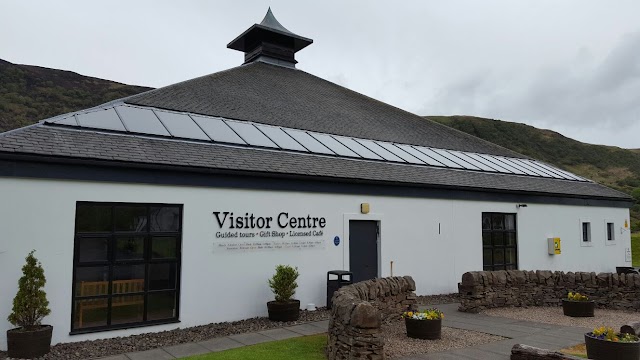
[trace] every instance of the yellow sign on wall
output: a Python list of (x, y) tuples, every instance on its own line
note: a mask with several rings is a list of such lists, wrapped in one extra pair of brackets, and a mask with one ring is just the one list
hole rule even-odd
[(561, 240), (558, 236), (554, 238), (548, 238), (548, 254), (553, 255), (557, 255), (561, 254)]

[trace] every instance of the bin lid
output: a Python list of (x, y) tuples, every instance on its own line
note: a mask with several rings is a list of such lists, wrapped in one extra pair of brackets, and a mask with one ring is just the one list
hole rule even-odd
[(327, 272), (328, 275), (339, 275), (337, 276), (346, 275), (352, 275), (352, 272), (344, 270), (332, 270)]

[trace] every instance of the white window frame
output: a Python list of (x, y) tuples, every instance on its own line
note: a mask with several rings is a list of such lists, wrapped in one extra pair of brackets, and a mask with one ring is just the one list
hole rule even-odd
[[(579, 221), (579, 235), (578, 237), (580, 242), (580, 246), (585, 247), (592, 247), (593, 245), (593, 223), (590, 219), (586, 218), (581, 218)], [(589, 241), (584, 241), (583, 236), (583, 223), (589, 223)]]
[[(615, 221), (614, 221), (610, 219), (605, 219), (604, 222), (604, 237), (605, 245), (609, 246), (616, 245), (617, 242), (616, 229)], [(613, 224), (613, 229), (612, 233), (613, 239), (609, 240), (608, 237), (608, 225), (609, 223)]]

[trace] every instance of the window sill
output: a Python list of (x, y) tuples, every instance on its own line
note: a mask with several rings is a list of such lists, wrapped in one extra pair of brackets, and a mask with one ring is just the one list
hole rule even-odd
[(139, 323), (127, 324), (105, 327), (100, 327), (84, 329), (73, 330), (69, 332), (69, 335), (76, 335), (92, 333), (111, 331), (118, 330), (123, 330), (144, 327), (149, 327), (153, 326), (180, 323), (180, 320), (176, 319), (172, 319), (168, 320), (164, 320), (149, 322)]

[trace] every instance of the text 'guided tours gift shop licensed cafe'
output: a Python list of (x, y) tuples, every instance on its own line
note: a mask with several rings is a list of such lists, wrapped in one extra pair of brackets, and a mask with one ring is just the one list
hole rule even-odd
[[(261, 23), (252, 26), (227, 45), (245, 54), (242, 65), (93, 107), (43, 120), (36, 124), (0, 134), (0, 210), (3, 239), (0, 243), (0, 319), (8, 317), (26, 254), (34, 249), (45, 270), (51, 313), (44, 321), (53, 326), (53, 343), (131, 335), (267, 315), (265, 303), (273, 299), (267, 281), (279, 263), (299, 268), (297, 297), (302, 304), (326, 304), (326, 277), (329, 270), (351, 270), (355, 281), (391, 275), (412, 275), (420, 295), (456, 292), (462, 273), (475, 270), (518, 269), (608, 271), (630, 262), (629, 207), (630, 197), (567, 171), (444, 126), (327, 81), (297, 67), (295, 55), (313, 42), (288, 30), (269, 12)], [(548, 254), (549, 239), (561, 238), (561, 254)], [(0, 320), (1, 332), (12, 326)], [(5, 337), (0, 337), (0, 349), (6, 349)], [(332, 67), (341, 67), (338, 55)]]

